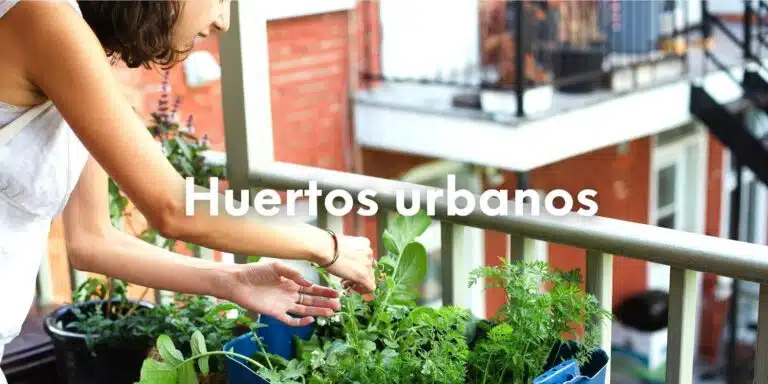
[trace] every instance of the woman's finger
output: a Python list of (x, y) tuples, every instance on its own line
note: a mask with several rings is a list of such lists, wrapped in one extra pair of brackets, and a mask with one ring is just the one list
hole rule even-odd
[(296, 326), (294, 327), (304, 326), (308, 325), (314, 322), (314, 318), (310, 316), (305, 316), (301, 318), (292, 317), (286, 313), (281, 313), (273, 316), (280, 321), (290, 326)]
[(300, 287), (299, 290), (300, 293), (304, 293), (306, 295), (320, 296), (330, 298), (334, 298), (339, 297), (339, 293), (332, 288), (313, 284), (312, 286), (306, 287)]
[(307, 306), (316, 307), (328, 308), (337, 312), (341, 307), (340, 301), (337, 299), (332, 299), (304, 294), (302, 294), (297, 301), (298, 304)]
[(287, 278), (293, 281), (301, 286), (308, 287), (312, 285), (312, 283), (308, 281), (302, 276), (300, 272), (284, 264), (280, 263), (274, 263), (273, 267), (275, 271), (279, 276)]
[(329, 308), (310, 306), (306, 305), (296, 304), (293, 309), (289, 312), (300, 316), (312, 316), (327, 317), (333, 315), (335, 311)]

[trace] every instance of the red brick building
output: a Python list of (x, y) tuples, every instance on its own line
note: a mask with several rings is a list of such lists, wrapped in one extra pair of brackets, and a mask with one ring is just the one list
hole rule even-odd
[[(380, 14), (376, 3), (357, 4), (352, 1), (329, 1), (328, 9), (284, 10), (268, 26), (275, 160), (339, 170), (354, 171), (385, 178), (397, 178), (414, 167), (441, 159), (437, 156), (362, 144), (356, 140), (356, 124), (360, 124), (355, 101), (362, 82), (358, 74), (363, 71), (378, 72), (382, 49), (380, 32), (388, 27), (380, 25)], [(529, 188), (545, 191), (562, 188), (574, 195), (580, 190), (590, 188), (598, 191), (599, 215), (635, 222), (657, 224), (664, 218), (656, 203), (659, 199), (659, 181), (670, 164), (676, 165), (673, 192), (680, 206), (673, 209), (675, 214), (686, 216), (684, 225), (678, 228), (719, 236), (727, 236), (724, 214), (727, 204), (723, 190), (728, 173), (724, 166), (724, 148), (705, 131), (695, 127), (694, 131), (681, 139), (685, 144), (674, 144), (675, 150), (659, 150), (656, 141), (678, 141), (646, 134), (577, 153), (529, 170)], [(170, 71), (171, 93), (182, 98), (181, 115), (193, 114), (197, 134), (209, 134), (214, 149), (224, 150), (220, 83), (216, 82), (195, 89), (186, 85), (183, 65)], [(646, 262), (619, 257), (614, 260), (614, 302), (619, 301), (663, 280), (648, 275), (656, 273)], [(148, 116), (156, 103), (163, 77), (157, 71), (116, 69), (130, 99), (140, 113)], [(560, 268), (585, 267), (584, 251), (556, 245), (548, 245), (544, 254), (553, 266)], [(509, 252), (507, 236), (488, 231), (482, 235), (481, 246), (486, 264), (494, 264)], [(51, 236), (51, 266), (56, 276), (67, 276), (61, 229), (57, 224)], [(517, 186), (516, 172), (501, 169), (501, 182), (495, 177), (481, 177), (482, 188), (514, 190)], [(761, 207), (753, 226), (764, 233), (751, 238), (764, 243), (767, 236), (765, 193), (751, 207)], [(483, 306), (490, 316), (504, 299), (495, 292), (487, 292)], [(718, 318), (707, 315), (702, 320), (703, 335), (713, 335), (720, 325)], [(68, 295), (68, 280), (56, 278), (56, 296), (64, 301)], [(218, 61), (218, 42), (210, 39), (196, 49), (210, 52)], [(356, 227), (375, 241), (375, 224), (357, 222)], [(714, 278), (706, 276), (703, 291), (706, 297), (711, 297)], [(705, 298), (702, 311), (709, 313), (713, 303)], [(712, 348), (715, 339), (702, 339), (704, 347)], [(393, 117), (389, 124), (398, 125), (400, 120)], [(501, 168), (490, 164), (487, 169)]]

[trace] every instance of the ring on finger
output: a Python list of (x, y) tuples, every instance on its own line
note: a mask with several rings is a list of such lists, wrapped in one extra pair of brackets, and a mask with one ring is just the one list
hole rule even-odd
[(304, 294), (303, 292), (299, 292), (299, 297), (297, 303), (299, 304), (303, 304), (303, 300)]

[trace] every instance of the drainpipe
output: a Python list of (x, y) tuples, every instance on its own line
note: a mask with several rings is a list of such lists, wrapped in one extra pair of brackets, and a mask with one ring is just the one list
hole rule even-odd
[[(728, 322), (730, 323), (727, 362), (727, 383), (735, 384), (737, 379), (738, 373), (736, 367), (736, 358), (737, 326), (738, 312), (739, 280), (734, 278), (732, 282), (732, 291), (729, 306), (729, 317)], [(736, 165), (735, 170), (735, 184), (734, 195), (730, 202), (729, 233), (730, 240), (739, 240), (740, 224), (741, 199), (742, 177), (742, 165), (734, 155), (731, 155), (731, 161)]]

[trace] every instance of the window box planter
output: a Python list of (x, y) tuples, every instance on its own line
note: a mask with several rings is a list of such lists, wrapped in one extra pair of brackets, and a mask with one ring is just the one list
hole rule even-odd
[[(107, 300), (94, 300), (60, 307), (46, 317), (44, 321), (44, 329), (53, 341), (56, 358), (57, 370), (60, 383), (81, 384), (98, 384), (102, 383), (131, 384), (139, 380), (139, 374), (142, 363), (151, 347), (152, 340), (137, 338), (133, 341), (129, 335), (119, 343), (101, 344), (97, 343), (92, 351), (87, 343), (88, 335), (68, 330), (68, 326), (77, 320), (74, 309), (78, 309), (84, 312), (92, 311), (99, 306), (106, 312)], [(140, 302), (136, 314), (140, 315), (141, 309), (153, 309), (153, 304), (146, 302)], [(119, 305), (123, 300), (113, 299), (111, 305)], [(135, 304), (135, 300), (127, 300), (128, 303)]]
[[(605, 384), (606, 373), (609, 361), (607, 353), (600, 349), (594, 350), (590, 356), (590, 362), (580, 367), (574, 356), (581, 345), (573, 341), (563, 345), (554, 347), (546, 367), (547, 371), (536, 377), (531, 383), (536, 384)], [(260, 322), (267, 326), (254, 331), (261, 338), (267, 353), (278, 355), (287, 360), (293, 359), (296, 355), (296, 338), (306, 340), (310, 339), (315, 329), (314, 324), (303, 327), (290, 327), (271, 317), (261, 316)], [(247, 369), (245, 360), (236, 357), (230, 357), (227, 362), (227, 384), (270, 384)], [(251, 357), (261, 351), (261, 347), (253, 340), (253, 333), (247, 333), (232, 340), (224, 346), (224, 350)], [(471, 344), (476, 341), (472, 339)]]

